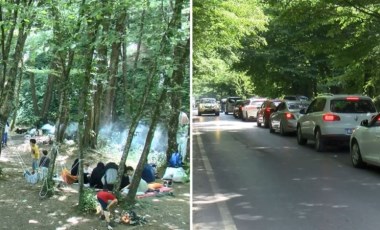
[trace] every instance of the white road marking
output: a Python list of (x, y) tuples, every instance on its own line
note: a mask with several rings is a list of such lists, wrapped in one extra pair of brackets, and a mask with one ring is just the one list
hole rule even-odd
[[(209, 180), (212, 192), (216, 198), (215, 194), (219, 194), (219, 190), (214, 175), (210, 162), (205, 152), (202, 140), (201, 141), (200, 135), (196, 135), (197, 141), (199, 146), (201, 158), (206, 170)], [(217, 203), (217, 207), (221, 215), (223, 225), (225, 230), (237, 230), (236, 226), (233, 219), (232, 220), (231, 214), (225, 202), (224, 201), (220, 201), (218, 202)], [(203, 227), (196, 224), (194, 225), (195, 229), (203, 229)]]

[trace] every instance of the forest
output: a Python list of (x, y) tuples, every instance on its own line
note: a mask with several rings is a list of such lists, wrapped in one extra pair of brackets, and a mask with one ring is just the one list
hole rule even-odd
[(376, 99), (380, 94), (380, 73), (379, 69), (380, 59), (380, 2), (376, 0), (365, 0), (361, 1), (347, 0), (271, 0), (267, 1), (253, 0), (225, 1), (217, 0), (207, 1), (193, 0), (193, 7), (193, 93), (195, 97), (210, 96), (220, 99), (229, 96), (237, 95), (247, 98), (255, 95), (276, 98), (291, 94), (305, 95), (311, 98), (321, 93), (337, 93), (364, 94)]
[[(127, 159), (134, 157), (138, 163), (127, 200), (133, 202), (143, 167), (152, 149), (152, 143), (159, 142), (162, 162), (165, 166), (172, 153), (178, 151), (178, 133), (183, 132), (180, 117), (180, 113), (189, 114), (190, 72), (190, 2), (185, 0), (139, 0), (135, 1), (121, 0), (104, 1), (88, 0), (0, 0), (0, 135), (2, 136), (6, 122), (10, 123), (10, 129), (24, 128), (28, 131), (39, 130), (45, 126), (54, 127), (46, 132), (54, 136), (53, 157), (58, 147), (68, 139), (74, 140), (78, 150), (77, 158), (83, 159), (95, 150), (107, 148), (114, 152), (112, 143), (123, 143), (119, 160), (119, 184)], [(143, 141), (139, 142), (138, 157), (129, 154), (137, 151), (132, 145), (143, 131)], [(83, 180), (79, 179), (79, 205), (83, 204), (85, 198), (83, 194)], [(164, 137), (164, 142), (155, 140), (157, 133)], [(80, 160), (78, 172), (83, 173), (83, 164)], [(53, 175), (52, 169), (49, 173), (50, 183)]]

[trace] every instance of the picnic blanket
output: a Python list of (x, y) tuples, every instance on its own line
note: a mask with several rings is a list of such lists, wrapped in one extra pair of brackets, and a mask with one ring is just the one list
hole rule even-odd
[(166, 194), (170, 194), (173, 190), (172, 188), (168, 187), (162, 187), (154, 191), (149, 192), (145, 192), (147, 193), (141, 195), (137, 195), (136, 198), (140, 199), (143, 198), (155, 196), (165, 195)]

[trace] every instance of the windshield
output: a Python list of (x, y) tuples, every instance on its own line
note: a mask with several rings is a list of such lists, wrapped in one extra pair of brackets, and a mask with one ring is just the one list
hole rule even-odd
[(341, 113), (375, 113), (376, 109), (374, 105), (371, 100), (362, 100), (364, 99), (358, 100), (357, 100), (335, 99), (337, 100), (332, 100), (330, 104), (330, 109), (332, 112)]
[(212, 98), (203, 98), (205, 99), (201, 99), (200, 103), (216, 103), (216, 99)]

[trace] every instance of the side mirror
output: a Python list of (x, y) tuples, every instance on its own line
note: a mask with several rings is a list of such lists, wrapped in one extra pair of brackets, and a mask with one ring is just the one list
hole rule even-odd
[(298, 112), (301, 114), (306, 114), (306, 110), (307, 109), (303, 108)]
[(360, 124), (361, 126), (368, 127), (368, 120), (366, 119), (364, 120), (362, 120)]

